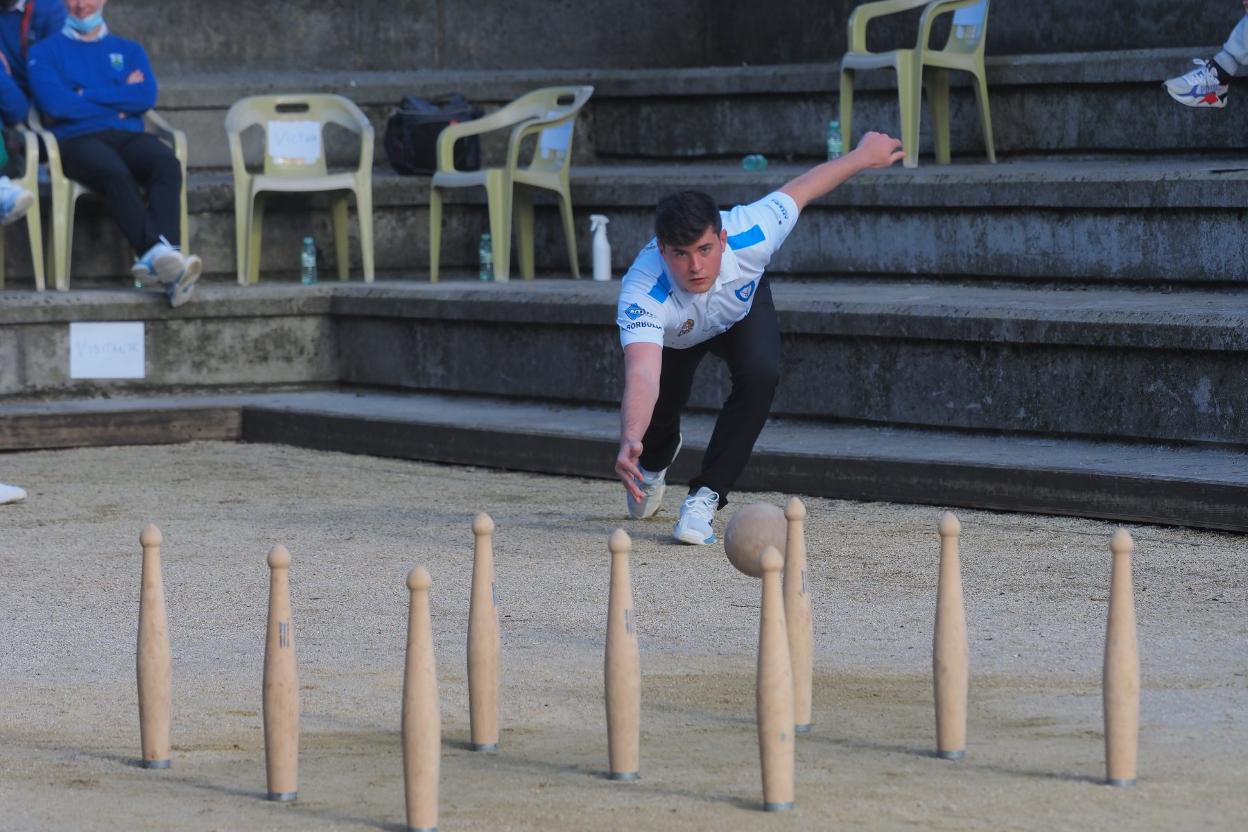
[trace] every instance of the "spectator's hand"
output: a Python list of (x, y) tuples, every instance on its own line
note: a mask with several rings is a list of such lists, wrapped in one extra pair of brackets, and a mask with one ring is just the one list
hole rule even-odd
[(141, 70), (137, 69), (132, 71), (127, 78), (127, 85), (142, 84), (145, 80), (145, 75)]
[(7, 75), (12, 76), (12, 72), (11, 67), (7, 59), (2, 51), (0, 51), (0, 66), (2, 66), (4, 71)]
[(638, 463), (643, 447), (641, 442), (634, 440), (622, 440), (615, 467), (615, 471), (628, 492), (637, 500), (645, 499), (638, 484), (642, 477)]
[(858, 157), (862, 164), (863, 168), (885, 168), (905, 158), (905, 152), (901, 150), (901, 141), (882, 133), (874, 132), (867, 132), (852, 153)]

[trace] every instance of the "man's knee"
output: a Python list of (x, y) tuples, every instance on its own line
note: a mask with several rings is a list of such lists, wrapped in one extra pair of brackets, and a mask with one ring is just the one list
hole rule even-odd
[(755, 356), (743, 363), (732, 375), (732, 386), (741, 388), (754, 394), (764, 394), (770, 396), (775, 390), (779, 381), (779, 359), (773, 360), (768, 356)]

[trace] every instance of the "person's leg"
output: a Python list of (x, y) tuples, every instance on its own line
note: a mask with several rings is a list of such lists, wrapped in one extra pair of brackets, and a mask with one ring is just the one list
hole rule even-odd
[(160, 241), (160, 235), (150, 218), (140, 192), (139, 185), (117, 148), (126, 137), (123, 130), (70, 138), (60, 143), (63, 170), (66, 176), (81, 183), (102, 195), (107, 209), (136, 253), (146, 252)]
[(704, 486), (719, 494), (719, 507), (726, 505), (728, 496), (749, 460), (755, 442), (769, 414), (779, 376), (780, 331), (768, 279), (763, 278), (750, 312), (744, 319), (710, 342), (711, 352), (724, 359), (730, 369), (732, 389), (718, 417), (702, 463), (701, 474), (690, 483), (690, 493), (694, 494)]
[(146, 189), (148, 199), (147, 216), (158, 237), (162, 238), (175, 247), (180, 246), (180, 199), (182, 184), (181, 166), (172, 150), (156, 136), (148, 133), (131, 133), (118, 146), (118, 151), (136, 181)]
[(673, 461), (680, 443), (680, 417), (690, 393), (695, 372), (707, 350), (707, 344), (699, 344), (687, 349), (663, 349), (659, 394), (650, 423), (642, 440), (643, 448), (639, 463), (645, 471), (657, 472), (667, 468)]
[(1225, 43), (1222, 49), (1213, 59), (1220, 70), (1220, 74), (1225, 80), (1232, 76), (1241, 74), (1248, 66), (1248, 14), (1246, 14), (1235, 27)]

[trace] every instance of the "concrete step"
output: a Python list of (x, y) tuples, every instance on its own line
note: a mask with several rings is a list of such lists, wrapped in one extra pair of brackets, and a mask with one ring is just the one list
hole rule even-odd
[[(1101, 284), (1248, 285), (1248, 237), (1242, 233), (1242, 210), (1248, 190), (1248, 165), (1238, 158), (1192, 161), (1046, 161), (900, 168), (864, 173), (810, 207), (770, 269), (776, 275), (886, 275), (941, 279), (988, 278), (1028, 282), (1081, 281)], [(755, 200), (805, 169), (799, 165), (776, 165), (756, 174), (731, 164), (581, 166), (572, 171), (581, 264), (590, 263), (588, 217), (592, 212), (609, 215), (614, 268), (622, 272), (650, 236), (654, 203), (665, 193), (685, 188), (705, 189), (725, 206)], [(374, 185), (376, 266), (384, 273), (407, 276), (428, 273), (428, 178), (377, 174)], [(329, 212), (324, 198), (291, 197), (272, 201), (266, 216), (262, 268), (265, 278), (297, 271), (300, 241), (309, 232), (323, 244), (326, 276), (333, 259)], [(231, 177), (223, 174), (195, 174), (190, 195), (192, 248), (204, 257), (208, 273), (225, 276), (234, 273), (234, 208)], [(75, 243), (74, 279), (97, 278), (125, 281), (132, 255), (99, 203), (83, 200)], [(448, 269), (476, 269), (479, 236), (489, 228), (482, 189), (449, 193), (443, 228), (443, 262)], [(537, 210), (537, 265), (545, 273), (567, 274), (569, 266), (557, 212), (548, 199)], [(8, 265), (11, 286), (32, 286), (24, 223), (8, 229)], [(358, 237), (353, 220), (351, 235), (353, 274), (359, 275)]]
[[(547, 0), (406, 0), (399, 7), (390, 0), (330, 0), (304, 5), (293, 15), (288, 3), (266, 0), (230, 4), (226, 14), (219, 5), (186, 0), (128, 0), (108, 9), (109, 24), (117, 33), (144, 41), (158, 72), (232, 70), (242, 66), (264, 69), (349, 69), (573, 67), (692, 66), (824, 61), (837, 58), (845, 50), (846, 20), (858, 0), (794, 0), (773, 4), (762, 14), (755, 4), (688, 0), (597, 0), (589, 17)], [(1092, 8), (1080, 0), (994, 0), (988, 24), (988, 53), (1033, 53), (1144, 48), (1221, 43), (1238, 20), (1234, 3), (1177, 3), (1165, 0), (1119, 0)], [(878, 20), (869, 31), (869, 46), (876, 50), (914, 44), (918, 12)], [(934, 36), (941, 39), (948, 24), (938, 25)]]
[[(825, 125), (837, 113), (839, 66), (834, 55), (822, 63), (665, 69), (550, 69), (431, 71), (275, 71), (217, 74), (200, 72), (162, 78), (160, 110), (189, 134), (192, 166), (226, 168), (230, 162), (223, 125), (224, 112), (243, 95), (279, 92), (336, 92), (360, 104), (377, 129), (376, 165), (388, 165), (380, 142), (387, 119), (403, 95), (414, 94), (432, 98), (458, 91), (490, 110), (538, 86), (593, 83), (596, 91), (579, 123), (575, 146), (576, 162), (724, 158), (759, 152), (771, 158), (817, 158), (826, 154)], [(1212, 54), (1214, 47), (988, 57), (991, 110), (997, 151), (1000, 155), (1217, 153), (1238, 151), (1248, 127), (1248, 109), (1232, 107), (1219, 111), (1190, 110), (1173, 102), (1160, 87), (1161, 80), (1185, 70), (1192, 55)], [(855, 136), (870, 128), (899, 134), (894, 73), (862, 73), (856, 85)], [(981, 158), (983, 149), (978, 113), (965, 78), (953, 77), (951, 141), (954, 155)], [(328, 147), (335, 161), (355, 163), (355, 145), (332, 135)], [(930, 115), (924, 107), (921, 151), (931, 164)], [(486, 143), (487, 158), (501, 158), (501, 143)], [(247, 148), (258, 161), (258, 139)]]
[[(1234, 450), (1047, 439), (831, 425), (806, 420), (772, 420), (764, 429), (739, 487), (853, 500), (888, 501), (1059, 514), (1248, 532), (1248, 454)], [(514, 400), (348, 390), (301, 393), (6, 404), (0, 407), (0, 449), (8, 451), (101, 444), (176, 442), (198, 438), (286, 444), (313, 449), (609, 479), (617, 446), (618, 415), (613, 408), (548, 405)], [(685, 449), (671, 469), (669, 481), (680, 484), (693, 476), (712, 429), (712, 416), (695, 414), (684, 421)], [(678, 497), (670, 494), (658, 522), (671, 521)], [(197, 413), (203, 416), (198, 432), (193, 425)]]
[[(805, 283), (777, 282), (773, 290), (783, 332), (781, 381), (772, 411), (779, 417), (829, 420), (847, 424), (1156, 442), (1194, 442), (1248, 448), (1248, 295), (1243, 290), (1219, 292), (1096, 289), (1066, 290), (839, 279)], [(0, 293), (0, 397), (134, 395), (165, 391), (346, 383), (360, 386), (614, 406), (622, 388), (622, 363), (613, 313), (618, 285), (541, 279), (532, 283), (394, 283), (331, 285), (204, 286), (191, 304), (171, 311), (156, 293), (117, 290), (62, 294)], [(130, 381), (87, 381), (69, 378), (69, 324), (73, 321), (146, 321), (147, 377)], [(730, 387), (721, 362), (708, 360), (694, 385), (693, 407), (717, 409)]]

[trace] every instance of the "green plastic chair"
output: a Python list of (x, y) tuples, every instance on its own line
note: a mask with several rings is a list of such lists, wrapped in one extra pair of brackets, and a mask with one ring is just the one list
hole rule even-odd
[[(950, 163), (949, 114), (949, 69), (972, 73), (988, 161), (996, 163), (983, 58), (989, 0), (883, 0), (863, 4), (854, 10), (848, 22), (849, 48), (841, 63), (840, 98), (840, 124), (848, 147), (851, 141), (854, 74), (859, 71), (892, 67), (897, 72), (902, 144), (906, 154), (905, 167), (917, 167), (918, 159), (921, 89), (925, 84), (933, 117), (934, 137), (937, 163)], [(925, 7), (921, 17), (916, 48), (880, 53), (869, 52), (866, 47), (867, 23), (879, 17), (920, 7)], [(928, 48), (932, 26), (937, 16), (966, 10), (956, 15), (949, 37), (943, 49)], [(975, 20), (978, 25), (962, 25), (961, 20)], [(982, 13), (976, 16), (974, 8), (982, 3)]]
[[(349, 279), (348, 218), (348, 192), (355, 194), (365, 283), (374, 281), (372, 179), (374, 128), (357, 105), (345, 97), (329, 94), (294, 94), (246, 97), (234, 103), (225, 116), (225, 127), (229, 144), (234, 180), (238, 283), (244, 285), (258, 283), (264, 207), (262, 194), (271, 192), (294, 193), (333, 192), (331, 206), (339, 280)], [(324, 146), (324, 125), (334, 122), (360, 136), (359, 163), (355, 170), (329, 173)], [(265, 128), (263, 173), (254, 174), (247, 170), (240, 134), (255, 124)], [(287, 143), (315, 137), (316, 141), (301, 148), (290, 145), (278, 145), (278, 152), (307, 151), (285, 156), (273, 155), (278, 134), (285, 134)], [(307, 123), (317, 124), (312, 132), (305, 129)]]
[[(10, 178), (14, 184), (22, 186), (34, 196), (35, 200), (24, 217), (32, 258), (32, 268), (37, 291), (45, 291), (45, 274), (38, 180), (39, 148), (37, 135), (24, 125), (19, 125), (18, 129), (22, 135), (25, 143), (25, 169), (21, 178)], [(5, 282), (5, 249), (4, 234), (0, 231), (0, 289), (3, 289)]]
[[(58, 291), (68, 291), (72, 262), (72, 248), (76, 207), (79, 198), (95, 193), (82, 184), (64, 175), (57, 141), (54, 134), (42, 127), (37, 112), (32, 108), (29, 118), (30, 125), (45, 145), (51, 197), (50, 218), (52, 226), (51, 242), (47, 249), (47, 270), (53, 274)], [(187, 140), (184, 132), (174, 128), (153, 109), (144, 114), (145, 129), (159, 137), (172, 148), (181, 168), (182, 184), (180, 199), (180, 222), (181, 249), (184, 254), (190, 254), (189, 235), (187, 161), (188, 157)]]
[[(487, 194), (494, 274), (496, 282), (510, 280), (511, 216), (514, 206), (521, 275), (528, 281), (535, 275), (533, 206), (532, 199), (534, 189), (552, 190), (557, 193), (572, 274), (580, 278), (569, 179), (573, 128), (577, 115), (594, 91), (592, 86), (547, 87), (530, 92), (481, 119), (449, 125), (439, 133), (437, 165), (430, 187), (430, 282), (438, 281), (442, 222), (442, 188), (485, 187)], [(461, 138), (509, 128), (510, 132), (505, 167), (460, 172), (454, 167), (453, 150), (455, 142)], [(522, 168), (519, 157), (523, 139), (536, 133), (538, 137), (532, 158)]]

